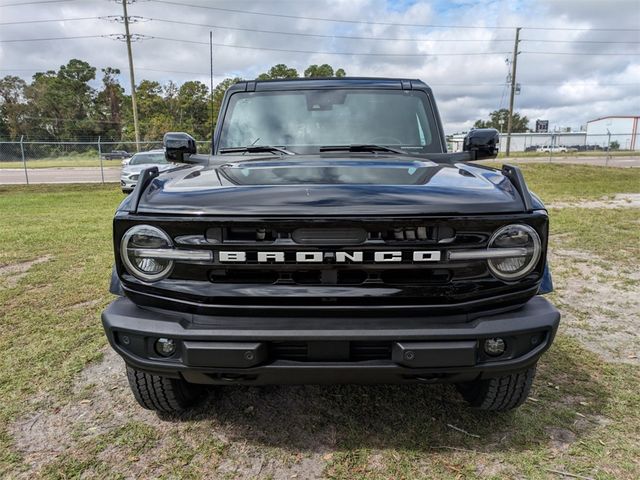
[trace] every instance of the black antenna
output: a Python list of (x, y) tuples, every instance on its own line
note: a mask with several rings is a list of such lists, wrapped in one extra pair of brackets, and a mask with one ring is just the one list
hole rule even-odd
[(213, 47), (212, 36), (213, 34), (211, 30), (209, 37), (210, 41), (210, 100), (211, 118), (212, 150), (213, 154), (213, 147), (214, 113), (214, 81), (213, 58)]

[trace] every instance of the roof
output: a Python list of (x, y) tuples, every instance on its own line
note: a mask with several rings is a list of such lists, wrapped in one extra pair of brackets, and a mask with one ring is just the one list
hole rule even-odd
[(276, 90), (280, 90), (337, 88), (352, 88), (389, 89), (406, 90), (417, 89), (430, 90), (426, 84), (417, 79), (374, 77), (331, 77), (329, 78), (298, 78), (286, 79), (252, 80), (239, 82), (230, 87), (229, 90), (237, 91)]
[(609, 116), (605, 116), (596, 118), (596, 119), (590, 120), (586, 123), (588, 123), (594, 122), (606, 119), (617, 118), (628, 118), (635, 119), (640, 118), (640, 115), (611, 115)]

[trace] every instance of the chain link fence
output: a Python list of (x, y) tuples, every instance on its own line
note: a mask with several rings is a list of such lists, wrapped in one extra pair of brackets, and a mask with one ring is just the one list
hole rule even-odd
[[(105, 141), (43, 142), (23, 139), (19, 141), (0, 141), (0, 184), (58, 183), (119, 182), (122, 161), (130, 157), (137, 151), (135, 142)], [(640, 156), (640, 134), (617, 133), (595, 134), (580, 132), (574, 133), (516, 134), (512, 136), (512, 157), (522, 157), (521, 161), (542, 162), (558, 162), (624, 166)], [(457, 134), (448, 138), (449, 151), (461, 151), (464, 135)], [(162, 149), (162, 140), (140, 142), (139, 151)], [(209, 153), (211, 145), (209, 141), (197, 141), (198, 153)], [(505, 143), (506, 138), (503, 134), (501, 144)]]
[[(118, 182), (123, 161), (129, 158), (138, 151), (142, 152), (164, 148), (161, 141), (143, 141), (137, 147), (136, 142), (110, 141), (91, 141), (55, 142), (30, 141), (23, 138), (19, 141), (0, 141), (0, 183), (28, 184), (33, 183), (55, 183)], [(209, 141), (197, 141), (198, 153), (209, 153), (211, 144)]]

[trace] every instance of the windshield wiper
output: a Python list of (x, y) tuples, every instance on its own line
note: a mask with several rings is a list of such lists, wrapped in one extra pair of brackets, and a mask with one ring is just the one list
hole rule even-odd
[(237, 147), (233, 147), (220, 149), (219, 154), (234, 153), (256, 153), (275, 152), (286, 155), (295, 155), (295, 153), (284, 148), (274, 146), (266, 145), (248, 145), (250, 146)]
[(356, 152), (389, 152), (393, 153), (406, 154), (406, 152), (401, 150), (386, 146), (382, 145), (372, 144), (353, 144), (349, 145), (323, 146), (319, 148), (319, 152), (343, 151)]

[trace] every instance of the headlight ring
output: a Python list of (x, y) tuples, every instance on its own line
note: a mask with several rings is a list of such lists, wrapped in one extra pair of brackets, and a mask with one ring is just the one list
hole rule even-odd
[(488, 244), (488, 249), (511, 248), (527, 248), (527, 254), (523, 256), (496, 258), (489, 258), (487, 261), (488, 266), (493, 275), (502, 280), (507, 281), (515, 281), (529, 274), (535, 267), (540, 259), (542, 252), (542, 246), (540, 238), (537, 232), (533, 228), (528, 225), (520, 224), (512, 224), (499, 228), (491, 237)]
[(126, 231), (121, 240), (120, 249), (120, 256), (128, 272), (140, 280), (147, 282), (153, 282), (158, 281), (169, 276), (174, 266), (174, 261), (170, 259), (154, 258), (146, 256), (136, 256), (136, 249), (173, 249), (173, 243), (168, 234), (159, 228), (149, 225), (135, 225)]

